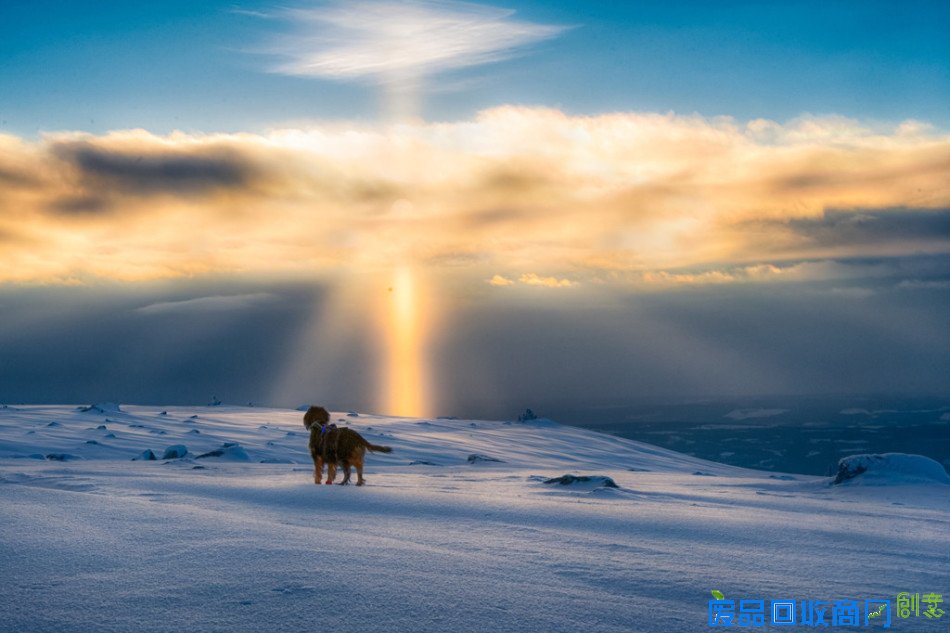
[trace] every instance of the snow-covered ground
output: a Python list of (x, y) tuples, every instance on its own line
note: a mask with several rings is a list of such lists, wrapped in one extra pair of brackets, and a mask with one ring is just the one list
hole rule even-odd
[[(373, 443), (393, 446), (393, 454), (367, 454), (366, 487), (314, 485), (301, 411), (238, 407), (123, 407), (82, 410), (65, 406), (0, 407), (0, 631), (228, 631), (454, 631), (707, 631), (707, 603), (713, 588), (734, 599), (891, 599), (901, 591), (950, 593), (950, 487), (938, 472), (903, 458), (866, 461), (867, 473), (833, 486), (829, 478), (779, 475), (724, 466), (648, 445), (541, 420), (524, 423), (392, 418), (334, 413), (332, 418), (357, 430)], [(895, 630), (941, 630), (950, 624), (921, 617), (891, 622)], [(566, 474), (611, 478), (617, 489), (598, 479), (566, 485), (543, 482)], [(183, 444), (185, 458), (131, 461), (150, 449), (160, 459), (167, 448)], [(197, 457), (234, 442), (222, 456)]]

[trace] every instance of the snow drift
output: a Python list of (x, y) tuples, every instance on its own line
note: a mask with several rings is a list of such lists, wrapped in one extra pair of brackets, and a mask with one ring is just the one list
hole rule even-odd
[(834, 484), (850, 484), (883, 485), (929, 483), (950, 484), (950, 477), (941, 464), (925, 456), (896, 453), (886, 453), (884, 454), (860, 454), (844, 457), (839, 461), (837, 473), (833, 481)]

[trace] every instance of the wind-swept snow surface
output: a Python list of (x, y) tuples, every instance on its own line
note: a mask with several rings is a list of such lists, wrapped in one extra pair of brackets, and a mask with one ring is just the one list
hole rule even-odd
[[(707, 631), (707, 601), (713, 588), (733, 599), (894, 599), (899, 591), (946, 593), (950, 558), (950, 484), (893, 477), (887, 486), (831, 485), (831, 478), (778, 475), (729, 467), (646, 445), (540, 420), (523, 423), (391, 418), (334, 413), (331, 419), (395, 450), (389, 455), (367, 454), (366, 487), (315, 486), (300, 411), (226, 407), (122, 407), (81, 410), (75, 407), (23, 406), (0, 408), (0, 631), (303, 631), (612, 631)], [(894, 620), (892, 629), (908, 631), (940, 628), (922, 619)]]

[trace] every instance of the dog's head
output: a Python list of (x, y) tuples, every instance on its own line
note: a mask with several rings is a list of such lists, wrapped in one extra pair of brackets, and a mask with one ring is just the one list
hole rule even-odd
[(329, 413), (324, 407), (316, 406), (310, 406), (304, 416), (304, 425), (309, 431), (315, 424), (322, 426), (327, 424), (330, 418)]

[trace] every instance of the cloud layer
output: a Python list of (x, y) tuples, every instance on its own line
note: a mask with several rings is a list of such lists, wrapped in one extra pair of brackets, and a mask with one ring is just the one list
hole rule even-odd
[(950, 252), (950, 137), (913, 121), (886, 130), (848, 119), (808, 117), (786, 123), (644, 113), (576, 117), (552, 109), (503, 107), (482, 112), (472, 121), (370, 126), (330, 123), (263, 134), (157, 136), (138, 129), (101, 135), (50, 133), (37, 142), (0, 134), (0, 282), (75, 283), (97, 279), (132, 281), (221, 273), (294, 276), (405, 265), (468, 274), (483, 288), (516, 281), (541, 288), (611, 284), (642, 287), (766, 281), (839, 274), (841, 267), (821, 261)]

